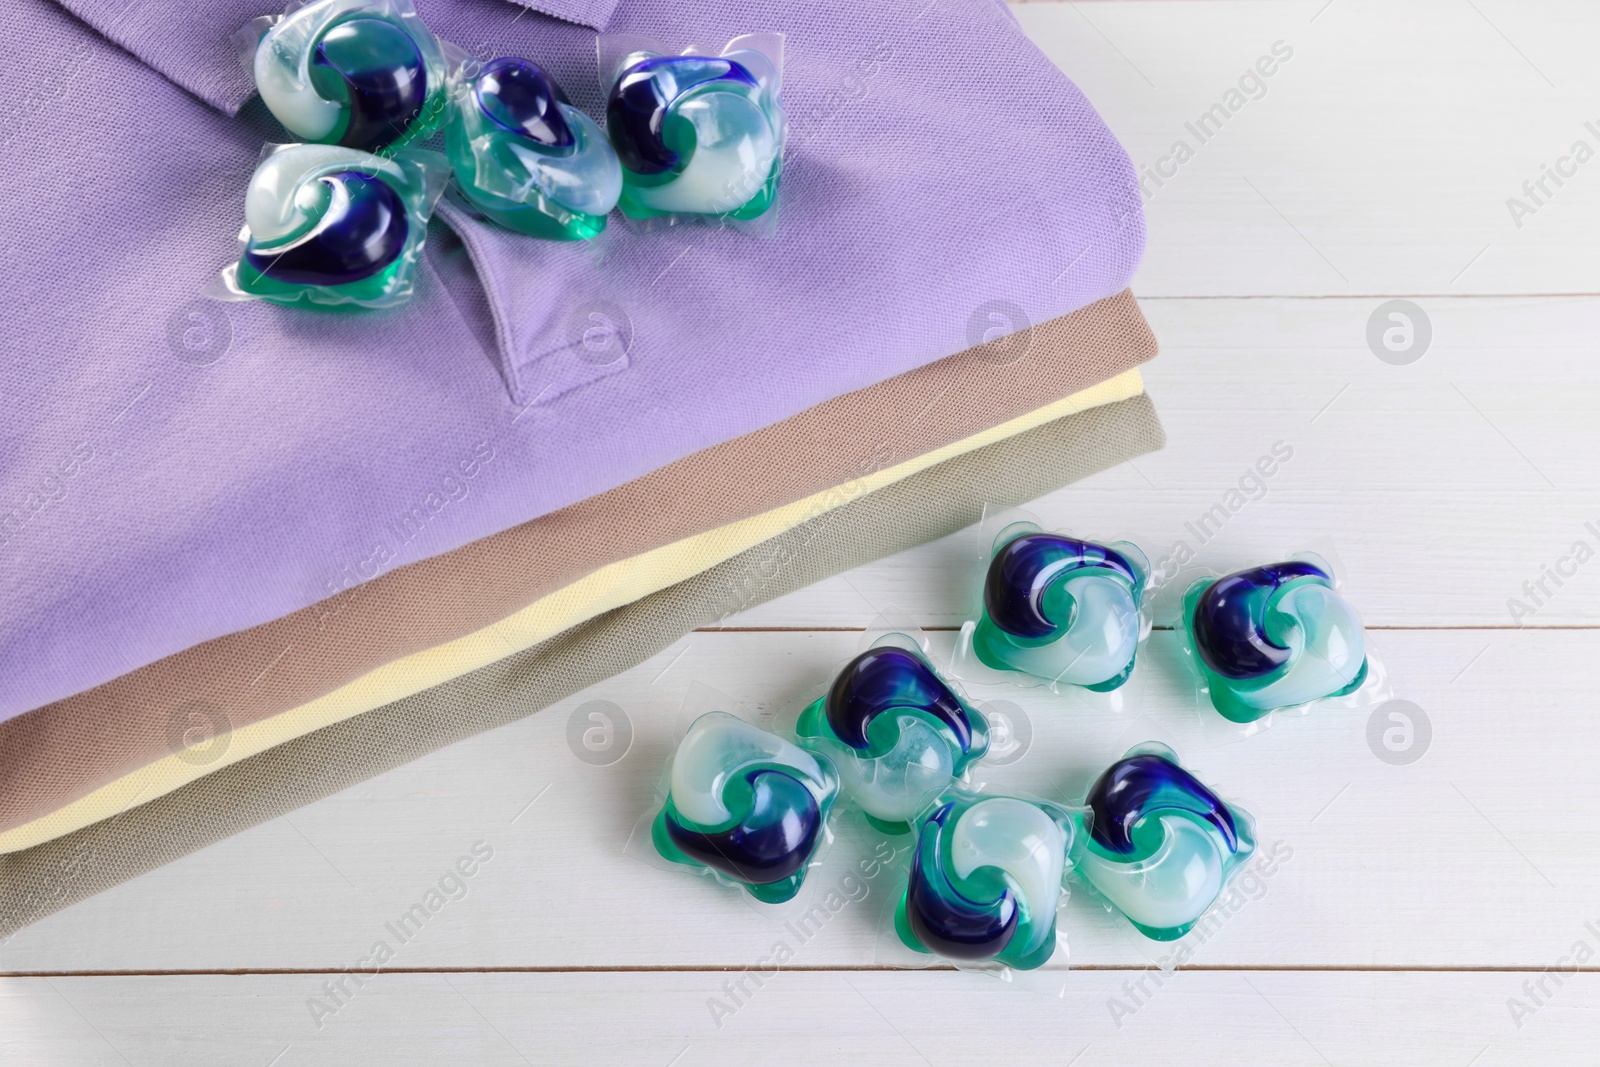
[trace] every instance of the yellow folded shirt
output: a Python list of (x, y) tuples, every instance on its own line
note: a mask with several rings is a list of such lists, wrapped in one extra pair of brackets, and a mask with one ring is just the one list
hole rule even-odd
[[(1140, 395), (1143, 388), (1140, 373), (1132, 369), (1095, 386), (963, 440), (795, 502), (610, 564), (540, 599), (499, 622), (449, 642), (386, 664), (315, 700), (148, 764), (55, 811), (0, 835), (0, 854), (18, 851), (74, 831), (159, 797), (214, 771), (311, 732), (432, 687), (527, 648), (584, 621), (675, 584), (835, 508), (942, 462), (1078, 412)], [(224, 740), (227, 746), (219, 757), (214, 750)]]

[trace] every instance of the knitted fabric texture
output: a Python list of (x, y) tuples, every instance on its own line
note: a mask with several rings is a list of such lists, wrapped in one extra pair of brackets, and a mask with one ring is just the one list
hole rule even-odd
[[(445, 210), (471, 256), (481, 297), (451, 287), (425, 255), (412, 304), (385, 312), (343, 315), (201, 298), (201, 287), (236, 255), (244, 192), (263, 142), (286, 136), (249, 92), (227, 36), (265, 7), (259, 0), (64, 0), (6, 0), (0, 65), (17, 91), (0, 122), (0, 195), (8, 214), (0, 269), (0, 384), (8, 410), (0, 438), (0, 719), (44, 706), (216, 637), (284, 617), (360, 580), (460, 547), (613, 488), (696, 452), (959, 351), (988, 336), (1060, 316), (1127, 288), (1143, 246), (1143, 224), (1134, 168), (1092, 107), (993, 0), (883, 0), (855, 5), (806, 0), (622, 0), (607, 19), (602, 2), (580, 14), (616, 33), (642, 33), (685, 45), (760, 29), (786, 33), (784, 102), (792, 126), (774, 237), (696, 226), (644, 233), (616, 222), (601, 247), (535, 241)], [(476, 55), (535, 55), (581, 108), (600, 113), (593, 29), (498, 0), (417, 0), (431, 28)], [(584, 342), (596, 317), (615, 326), (622, 350), (594, 354)]]
[(522, 717), (647, 659), (690, 630), (850, 568), (948, 534), (977, 521), (985, 503), (1017, 504), (1163, 445), (1163, 434), (1149, 400), (1142, 396), (1080, 413), (957, 458), (846, 504), (687, 581), (593, 619), (534, 647), (441, 686), (292, 741), (201, 779), (155, 801), (32, 849), (0, 857), (0, 937), (111, 886), (447, 745)]
[(989, 349), (971, 350), (824, 403), (773, 426), (707, 449), (598, 496), (439, 556), (388, 573), (284, 618), (202, 644), (73, 697), (0, 724), (0, 833), (44, 815), (203, 736), (250, 725), (322, 696), (380, 666), (489, 626), (600, 567), (780, 506), (925, 453), (1030, 411), (1155, 354), (1155, 342), (1130, 294), (1123, 293), (1021, 334), (1025, 348), (1006, 347), (1003, 362)]
[[(962, 441), (788, 505), (606, 566), (483, 628), (384, 665), (310, 701), (248, 725), (233, 725), (221, 707), (194, 700), (178, 707), (178, 717), (154, 724), (170, 745), (168, 753), (54, 811), (0, 835), (0, 852), (13, 851), (47, 840), (166, 793), (205, 774), (303, 734), (436, 685), (531, 646), (604, 611), (627, 604), (704, 571), (726, 559), (858, 497), (949, 459), (1081, 410), (1141, 394), (1143, 386), (1136, 371), (1131, 372)], [(119, 723), (102, 724), (102, 736), (115, 736)]]

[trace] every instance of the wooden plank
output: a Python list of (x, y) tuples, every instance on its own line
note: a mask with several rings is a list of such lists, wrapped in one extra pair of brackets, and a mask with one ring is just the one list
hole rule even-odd
[[(1518, 1029), (1506, 1006), (1531, 976), (1501, 973), (1383, 973), (1179, 972), (1158, 988), (1147, 973), (1072, 972), (1061, 999), (1023, 992), (983, 976), (946, 973), (778, 973), (713, 1022), (713, 1005), (732, 1004), (721, 973), (379, 975), (314, 1024), (308, 1002), (324, 997), (325, 975), (14, 979), (0, 983), (0, 1055), (9, 1063), (213, 1065), (432, 1065), (449, 1062), (523, 1066), (536, 1063), (748, 1064), (770, 1062), (778, 1049), (785, 1063), (837, 1061), (900, 1065), (1035, 1061), (1091, 1067), (1141, 1063), (1232, 1063), (1242, 1058), (1286, 1067), (1381, 1063), (1489, 1067), (1518, 1064), (1588, 1062), (1600, 1013), (1600, 976), (1568, 975)], [(1114, 1019), (1107, 1005), (1142, 1000), (1132, 1013)]]
[[(153, 872), (25, 929), (0, 950), (0, 968), (12, 972), (352, 966), (478, 842), (495, 853), (398, 953), (398, 966), (747, 966), (764, 955), (782, 925), (700, 878), (659, 870), (623, 853), (636, 819), (649, 810), (683, 697), (696, 682), (773, 712), (824, 682), (857, 645), (859, 634), (698, 633), (644, 665), (521, 723), (455, 746)], [(1077, 798), (1100, 769), (1134, 743), (1153, 737), (1174, 744), (1197, 773), (1257, 816), (1263, 842), (1283, 841), (1293, 854), (1194, 955), (1204, 965), (1545, 967), (1597, 922), (1591, 889), (1600, 876), (1600, 858), (1571, 828), (1600, 804), (1600, 782), (1581, 761), (1596, 738), (1591, 696), (1600, 686), (1600, 632), (1395, 631), (1375, 636), (1400, 695), (1422, 707), (1431, 724), (1431, 745), (1417, 763), (1394, 767), (1369, 749), (1367, 713), (1326, 711), (1288, 720), (1237, 744), (1204, 728), (1175, 661), (1171, 634), (1155, 634), (1126, 713), (1094, 712), (1039, 690), (973, 688), (980, 698), (1006, 700), (1031, 723), (1033, 739), (1026, 756), (988, 776), (992, 786)], [(848, 882), (875, 840), (844, 833), (814, 878), (860, 897), (807, 942), (798, 962), (813, 966), (870, 965), (879, 959), (880, 911), (896, 892), (894, 875), (865, 877), (860, 894)], [(1066, 921), (1075, 962), (1100, 965), (1140, 964), (1159, 954), (1079, 891)], [(602, 768), (581, 763), (565, 741), (569, 717), (588, 700), (608, 700), (632, 722), (633, 746), (619, 762)]]
[[(1576, 573), (1558, 584), (1543, 575), (1582, 541), (1600, 555), (1600, 439), (1593, 413), (1600, 408), (1599, 299), (1421, 300), (1434, 339), (1419, 361), (1402, 367), (1381, 362), (1367, 346), (1364, 331), (1380, 300), (1155, 300), (1143, 302), (1164, 352), (1146, 368), (1147, 386), (1170, 436), (1166, 449), (1052, 494), (1029, 506), (1044, 522), (1092, 536), (1128, 536), (1160, 558), (1181, 539), (1205, 562), (1225, 570), (1331, 538), (1348, 567), (1349, 591), (1371, 626), (1574, 626), (1600, 622), (1600, 568), (1563, 563)], [(975, 529), (817, 584), (727, 621), (730, 626), (859, 626), (891, 604), (929, 626), (957, 625), (962, 617), (964, 580), (978, 547)], [(1293, 453), (1288, 462), (1274, 462), (1274, 445)], [(1265, 457), (1274, 474), (1258, 478), (1256, 464)], [(1522, 584), (1542, 581), (1545, 588), (1530, 595)], [(1513, 612), (1513, 598), (1533, 614)]]
[[(1398, 5), (1376, 1), (1156, 3), (1032, 4), (1014, 9), (1025, 30), (1085, 91), (1141, 169), (1163, 167), (1172, 177), (1146, 181), (1149, 250), (1135, 287), (1141, 296), (1600, 292), (1600, 263), (1586, 253), (1587, 236), (1600, 226), (1600, 162), (1575, 163), (1575, 142), (1600, 151), (1600, 112), (1592, 106), (1600, 79), (1585, 46), (1600, 30), (1600, 10), (1588, 3), (1422, 0)], [(1543, 175), (1558, 165), (1572, 174), (1559, 187)], [(1219, 103), (1225, 109), (1202, 129), (1199, 120)], [(1507, 202), (1515, 196), (1533, 210), (1514, 214)], [(1522, 183), (1544, 179), (1544, 191), (1526, 192)], [(1258, 62), (1272, 75), (1248, 79)], [(1193, 156), (1177, 163), (1179, 141)]]

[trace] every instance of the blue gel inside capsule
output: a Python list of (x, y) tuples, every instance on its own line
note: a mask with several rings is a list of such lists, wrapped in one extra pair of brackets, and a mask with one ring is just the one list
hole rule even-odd
[(727, 59), (689, 56), (657, 56), (642, 61), (625, 71), (613, 87), (607, 105), (607, 130), (623, 166), (638, 175), (659, 175), (678, 170), (683, 163), (684, 144), (674, 145), (669, 120), (673, 106), (689, 91), (714, 82), (728, 82), (757, 89), (757, 81), (743, 65)]
[(509, 57), (496, 60), (486, 66), (473, 88), (478, 105), (485, 117), (505, 131), (527, 138), (547, 147), (569, 149), (575, 146), (575, 138), (558, 105), (561, 101), (560, 91), (538, 66), (520, 59)]
[(745, 777), (751, 789), (752, 804), (748, 813), (731, 827), (715, 832), (697, 831), (684, 827), (669, 811), (664, 822), (671, 840), (686, 856), (749, 884), (768, 885), (791, 877), (810, 860), (822, 825), (822, 812), (810, 791), (794, 778), (778, 770), (766, 769), (749, 772)]
[(252, 242), (243, 257), (253, 269), (279, 282), (315, 286), (342, 286), (374, 276), (390, 266), (404, 250), (409, 232), (406, 208), (394, 190), (382, 179), (356, 171), (339, 171), (316, 179), (327, 190), (326, 211), (307, 233), (285, 246), (271, 246), (266, 252)]
[(416, 43), (403, 28), (385, 19), (357, 16), (333, 25), (316, 44), (310, 74), (320, 96), (346, 104), (346, 126), (337, 143), (373, 152), (399, 138), (422, 109), (428, 91), (426, 62)]

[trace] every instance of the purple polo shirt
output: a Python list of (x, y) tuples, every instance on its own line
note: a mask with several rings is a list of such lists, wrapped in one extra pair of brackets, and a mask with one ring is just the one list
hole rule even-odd
[[(523, 54), (546, 66), (578, 106), (599, 117), (604, 94), (594, 75), (596, 30), (653, 35), (669, 43), (718, 43), (754, 30), (787, 34), (783, 95), (792, 126), (775, 236), (691, 226), (641, 234), (616, 219), (597, 247), (542, 242), (499, 230), (447, 207), (433, 227), (412, 303), (386, 312), (340, 314), (204, 299), (201, 288), (236, 254), (245, 185), (264, 141), (289, 139), (258, 102), (228, 36), (272, 4), (258, 0), (5, 0), (0, 36), (0, 426), (0, 719), (59, 699), (216, 636), (273, 620), (405, 563), (439, 554), (620, 484), (679, 458), (965, 348), (976, 332), (1062, 315), (1127, 286), (1144, 245), (1135, 175), (1124, 152), (1077, 88), (1038, 51), (995, 0), (877, 0), (863, 5), (774, 0), (416, 0), (433, 31), (480, 56)], [(583, 337), (599, 323), (616, 335), (598, 356)]]

